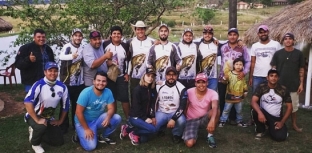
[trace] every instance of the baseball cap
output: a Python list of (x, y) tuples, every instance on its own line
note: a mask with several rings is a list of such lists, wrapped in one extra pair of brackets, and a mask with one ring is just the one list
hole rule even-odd
[(166, 76), (169, 72), (174, 72), (175, 74), (179, 74), (178, 73), (175, 67), (171, 66), (166, 69), (166, 74), (165, 72)]
[(89, 38), (92, 39), (92, 38), (101, 37), (101, 36), (100, 32), (96, 31), (91, 31), (93, 32), (90, 32)]
[(80, 30), (82, 29), (76, 28), (72, 30), (72, 35), (73, 35), (77, 32), (81, 33), (81, 35), (83, 35), (82, 31)]
[(238, 29), (236, 28), (231, 28), (228, 30), (228, 34), (232, 33), (230, 32), (235, 32), (236, 34), (240, 34), (238, 33)]
[(44, 70), (48, 70), (52, 68), (54, 68), (58, 69), (58, 65), (54, 62), (47, 62), (45, 65), (45, 66)]
[(192, 29), (188, 28), (186, 28), (183, 33), (183, 35), (187, 32), (188, 32), (192, 33), (193, 36), (193, 33)]
[(153, 68), (146, 68), (146, 74), (154, 74), (156, 77), (156, 73)]
[(159, 31), (162, 27), (166, 27), (169, 31), (169, 28), (167, 24), (162, 24), (159, 26)]
[(209, 25), (207, 26), (205, 26), (203, 30), (203, 33), (209, 33), (213, 34), (213, 27)]
[(269, 29), (267, 25), (261, 25), (259, 26), (257, 31), (259, 32), (260, 29), (263, 29), (265, 31), (269, 31)]
[(198, 75), (197, 73), (195, 80), (196, 82), (201, 80), (207, 82), (208, 78), (207, 77), (204, 73), (199, 73)]
[(289, 33), (287, 33), (283, 36), (283, 40), (287, 37), (289, 37), (294, 40), (294, 35), (293, 34), (288, 32)]

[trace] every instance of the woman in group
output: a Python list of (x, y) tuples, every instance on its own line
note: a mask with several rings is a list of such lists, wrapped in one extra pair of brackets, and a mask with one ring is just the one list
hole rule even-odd
[(120, 140), (124, 138), (128, 135), (133, 145), (137, 145), (148, 140), (148, 136), (156, 132), (155, 124), (156, 122), (155, 117), (155, 113), (154, 108), (157, 94), (155, 87), (155, 80), (156, 72), (151, 68), (147, 68), (146, 73), (142, 76), (138, 86), (135, 87), (132, 93), (131, 108), (129, 114), (129, 121), (131, 125), (126, 124), (121, 126)]

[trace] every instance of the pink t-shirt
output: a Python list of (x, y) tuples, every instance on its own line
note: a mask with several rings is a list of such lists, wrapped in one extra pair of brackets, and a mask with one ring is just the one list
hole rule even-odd
[(209, 89), (207, 91), (205, 96), (200, 100), (196, 97), (196, 95), (195, 91), (196, 87), (194, 87), (187, 90), (188, 99), (188, 103), (187, 114), (186, 113), (187, 120), (192, 119), (199, 118), (203, 116), (208, 113), (208, 112), (211, 108), (211, 105), (210, 105), (213, 100), (218, 100), (218, 94), (216, 91)]

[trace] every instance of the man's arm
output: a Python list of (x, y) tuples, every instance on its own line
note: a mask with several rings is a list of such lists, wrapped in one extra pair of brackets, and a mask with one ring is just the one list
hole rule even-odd
[(102, 126), (105, 127), (109, 125), (110, 124), (110, 120), (113, 115), (114, 115), (115, 109), (115, 104), (113, 104), (117, 102), (114, 102), (107, 105), (107, 115), (105, 119), (102, 123)]
[(45, 124), (43, 125), (47, 126), (47, 121), (43, 118), (38, 117), (35, 112), (34, 109), (33, 103), (29, 102), (24, 102), (25, 107), (27, 112), (34, 121), (38, 124)]
[(256, 56), (251, 56), (251, 62), (249, 76), (249, 81), (248, 82), (249, 86), (252, 86), (253, 76), (254, 68), (255, 66)]
[(287, 103), (286, 104), (286, 111), (281, 121), (280, 122), (276, 122), (275, 124), (275, 128), (278, 129), (282, 128), (292, 112), (293, 107), (292, 109), (292, 104), (293, 103), (289, 102)]
[(147, 67), (150, 68), (154, 68), (155, 70), (155, 67), (153, 66), (156, 59), (156, 57), (155, 53), (156, 55), (155, 50), (155, 45), (153, 45), (150, 50), (147, 62)]
[(258, 120), (263, 123), (267, 122), (266, 121), (266, 119), (260, 108), (258, 103), (259, 99), (259, 97), (254, 95), (253, 94), (251, 101), (251, 105), (254, 111), (256, 111), (258, 115)]
[(245, 75), (249, 72), (251, 63), (250, 56), (250, 55), (246, 47), (244, 45), (243, 49), (244, 47), (244, 54), (243, 54), (245, 62), (244, 66), (244, 70), (243, 71)]
[(302, 92), (304, 89), (303, 89), (304, 75), (304, 69), (302, 66), (299, 70), (300, 84), (297, 91), (298, 94)]
[(213, 133), (215, 131), (216, 125), (217, 124), (216, 121), (217, 116), (218, 112), (218, 100), (212, 100), (211, 105), (211, 109), (210, 111), (212, 112), (210, 118), (210, 120), (208, 124), (206, 130), (207, 128), (208, 133)]
[(91, 69), (93, 69), (97, 68), (103, 64), (107, 59), (111, 59), (113, 55), (112, 51), (111, 53), (110, 50), (107, 50), (104, 55), (103, 55), (99, 58), (94, 60), (91, 66)]
[(19, 69), (21, 70), (22, 69), (28, 68), (31, 64), (33, 62), (31, 62), (29, 53), (27, 49), (29, 47), (25, 46), (29, 44), (27, 44), (25, 45), (20, 47), (20, 48), (15, 58), (15, 66)]
[(85, 107), (77, 103), (76, 109), (76, 113), (75, 113), (80, 124), (83, 128), (85, 131), (85, 138), (88, 140), (93, 139), (94, 135), (94, 133), (88, 126), (85, 119), (83, 114)]

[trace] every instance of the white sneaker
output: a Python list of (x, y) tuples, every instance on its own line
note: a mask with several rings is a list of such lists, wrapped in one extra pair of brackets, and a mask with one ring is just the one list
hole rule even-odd
[(33, 132), (33, 130), (31, 126), (28, 127), (29, 135), (29, 141), (30, 143), (32, 138)]
[(32, 145), (32, 147), (35, 152), (36, 153), (44, 153), (45, 152), (43, 148), (41, 146), (41, 144), (36, 146)]

